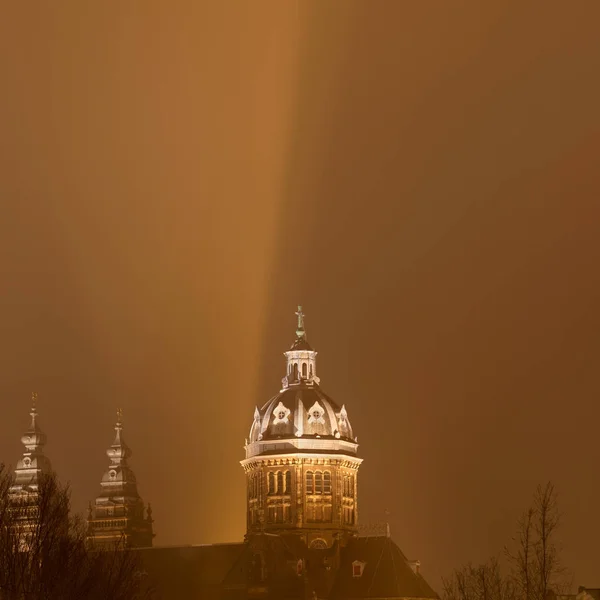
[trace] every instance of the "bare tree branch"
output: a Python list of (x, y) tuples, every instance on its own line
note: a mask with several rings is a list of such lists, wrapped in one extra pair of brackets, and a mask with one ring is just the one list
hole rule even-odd
[(511, 568), (507, 575), (502, 574), (498, 561), (495, 557), (475, 568), (470, 564), (455, 570), (449, 578), (443, 580), (443, 600), (547, 600), (550, 594), (566, 593), (572, 583), (560, 561), (561, 548), (556, 538), (560, 522), (556, 492), (553, 484), (549, 482), (544, 486), (538, 486), (535, 492), (532, 505), (518, 518), (516, 532), (510, 545), (503, 550)]
[(11, 493), (12, 476), (0, 464), (0, 599), (5, 600), (94, 600), (139, 600), (150, 596), (141, 590), (140, 579), (134, 575), (140, 571), (137, 555), (122, 543), (97, 551), (87, 543), (85, 525), (81, 518), (70, 514), (70, 489), (59, 483), (55, 475), (40, 477), (36, 485), (18, 494)]

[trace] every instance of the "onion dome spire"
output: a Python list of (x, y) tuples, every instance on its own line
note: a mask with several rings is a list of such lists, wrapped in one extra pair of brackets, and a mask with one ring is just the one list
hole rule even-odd
[(136, 477), (128, 463), (128, 459), (133, 453), (123, 438), (123, 410), (118, 408), (115, 428), (115, 439), (106, 452), (110, 463), (102, 478), (100, 495), (95, 500), (92, 511), (88, 512), (88, 539), (100, 544), (111, 544), (120, 543), (124, 538), (127, 545), (135, 547), (151, 546), (153, 537), (152, 520), (144, 519), (144, 503), (138, 492)]
[(132, 454), (132, 452), (125, 442), (122, 434), (123, 426), (123, 412), (120, 407), (117, 411), (117, 420), (114, 428), (116, 433), (115, 438), (112, 445), (106, 452), (112, 464), (111, 467), (120, 466), (127, 467), (127, 460)]
[(31, 398), (31, 411), (30, 409), (31, 422), (28, 429), (21, 438), (21, 441), (25, 447), (22, 457), (18, 462), (15, 471), (15, 483), (11, 488), (11, 492), (25, 491), (28, 489), (36, 490), (39, 480), (39, 476), (43, 474), (50, 474), (52, 469), (49, 459), (43, 453), (43, 448), (46, 443), (46, 436), (39, 426), (37, 419), (38, 418), (37, 403), (37, 393), (33, 392)]

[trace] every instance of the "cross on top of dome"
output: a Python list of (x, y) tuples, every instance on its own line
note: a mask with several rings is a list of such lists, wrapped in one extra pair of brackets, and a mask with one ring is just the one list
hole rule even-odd
[(291, 350), (303, 350), (312, 351), (311, 347), (308, 343), (306, 339), (305, 322), (305, 314), (303, 313), (302, 306), (298, 304), (298, 309), (295, 313), (298, 319), (296, 333), (296, 338), (294, 342), (291, 347)]
[(304, 320), (304, 316), (305, 316), (302, 310), (302, 306), (298, 304), (298, 310), (295, 314), (297, 315), (298, 319), (298, 325), (296, 333), (297, 337), (304, 337), (305, 335)]

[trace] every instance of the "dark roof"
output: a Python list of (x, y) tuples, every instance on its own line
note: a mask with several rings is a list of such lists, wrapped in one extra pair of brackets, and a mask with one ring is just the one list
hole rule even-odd
[(308, 409), (317, 401), (321, 403), (325, 401), (329, 403), (335, 411), (339, 412), (340, 407), (333, 399), (323, 392), (319, 385), (315, 383), (311, 384), (303, 383), (291, 386), (281, 391), (277, 394), (269, 399), (262, 407), (261, 412), (265, 412), (271, 403), (275, 404), (281, 401), (285, 406), (291, 410), (295, 410), (298, 399), (302, 400), (304, 406)]
[(143, 566), (149, 577), (149, 582), (155, 593), (155, 597), (163, 600), (178, 599), (186, 597), (205, 597), (207, 590), (214, 590), (216, 594), (221, 588), (222, 582), (232, 566), (245, 549), (245, 544), (241, 543), (195, 546), (169, 547), (156, 547), (137, 550), (140, 554)]
[(294, 351), (297, 350), (304, 350), (313, 351), (313, 349), (307, 341), (305, 337), (303, 336), (301, 337), (297, 337), (296, 339), (290, 348), (290, 350)]
[[(420, 574), (415, 572), (397, 545), (388, 537), (361, 537), (353, 539), (341, 552), (341, 564), (331, 596), (332, 599), (361, 598), (379, 599), (402, 598), (417, 598), (438, 599), (438, 596)], [(356, 560), (365, 563), (362, 576), (354, 578), (352, 565)]]
[[(253, 537), (251, 543), (139, 549), (146, 576), (145, 580), (154, 593), (151, 597), (162, 600), (178, 600), (183, 597), (228, 600), (245, 598), (248, 590), (267, 586), (272, 598), (285, 599), (305, 598), (305, 586), (318, 592), (319, 597), (333, 600), (409, 598), (439, 600), (437, 595), (419, 573), (415, 572), (396, 544), (387, 537), (354, 538), (338, 551), (338, 541), (331, 548), (320, 550), (307, 548), (301, 539), (291, 535), (262, 534)], [(264, 557), (269, 575), (267, 584), (259, 580), (260, 564), (256, 561), (258, 556)], [(353, 577), (353, 564), (356, 560), (365, 563), (361, 577)], [(299, 576), (296, 569), (300, 558), (306, 566), (305, 575)]]

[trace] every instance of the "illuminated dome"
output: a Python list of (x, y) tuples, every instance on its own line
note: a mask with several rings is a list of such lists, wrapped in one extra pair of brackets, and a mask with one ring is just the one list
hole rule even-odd
[(302, 310), (298, 306), (298, 326), (295, 340), (290, 349), (285, 354), (287, 362), (286, 375), (282, 380), (282, 389), (261, 408), (256, 408), (248, 442), (246, 446), (246, 458), (266, 453), (307, 452), (323, 451), (344, 454), (356, 454), (358, 446), (344, 405), (340, 406), (322, 391), (316, 369), (316, 353), (307, 341)]

